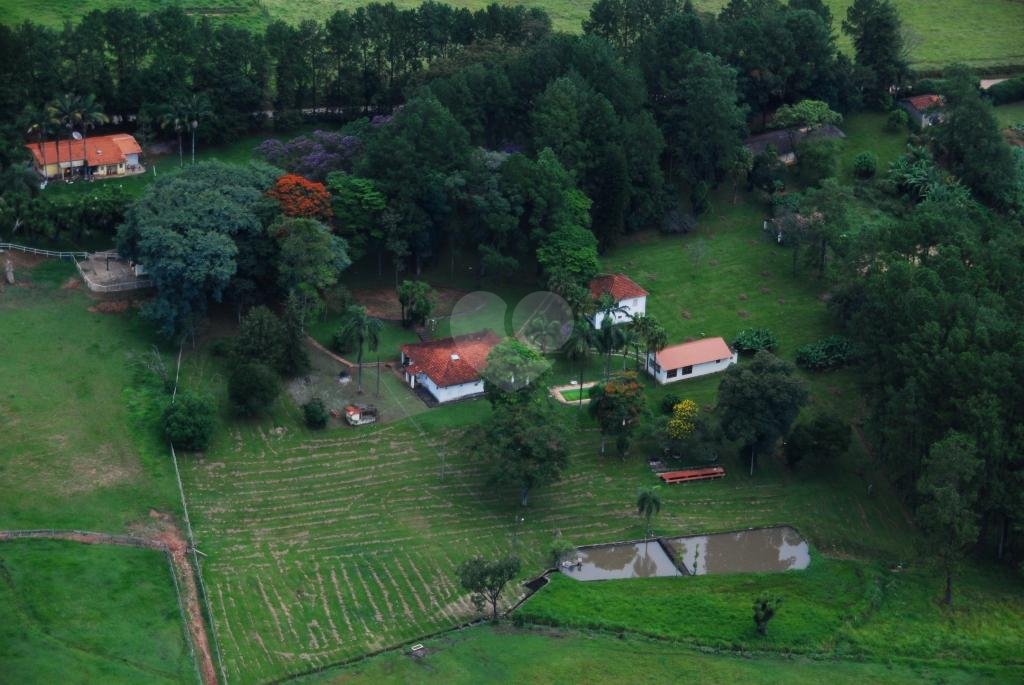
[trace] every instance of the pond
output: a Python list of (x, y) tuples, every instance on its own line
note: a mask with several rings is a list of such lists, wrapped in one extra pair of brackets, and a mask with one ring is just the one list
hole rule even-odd
[(578, 553), (578, 564), (562, 568), (562, 573), (582, 581), (630, 578), (638, 578), (682, 575), (658, 541), (653, 539), (648, 542), (626, 543), (579, 548)]
[(574, 564), (562, 566), (560, 570), (566, 575), (582, 581), (708, 574), (777, 572), (806, 569), (810, 562), (808, 544), (795, 529), (787, 526), (706, 535), (656, 539), (646, 542), (629, 542), (578, 548)]
[(692, 575), (739, 573), (777, 572), (806, 569), (810, 562), (808, 544), (795, 529), (787, 526), (708, 535), (673, 538), (667, 540), (675, 553)]

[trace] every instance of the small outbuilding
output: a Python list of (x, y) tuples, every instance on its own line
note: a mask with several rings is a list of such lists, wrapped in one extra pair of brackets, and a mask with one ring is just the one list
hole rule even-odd
[(722, 337), (714, 337), (680, 344), (665, 348), (656, 353), (649, 353), (647, 361), (647, 371), (660, 385), (719, 372), (738, 362), (738, 353), (732, 350)]
[(486, 366), (489, 353), (501, 340), (493, 331), (485, 330), (480, 332), (418, 343), (401, 345), (401, 359), (403, 378), (410, 388), (421, 387), (439, 403), (451, 402), (480, 395), (484, 392), (484, 381), (480, 373)]
[(829, 124), (811, 128), (791, 128), (774, 130), (748, 137), (744, 142), (745, 147), (755, 156), (765, 153), (769, 147), (774, 148), (779, 160), (788, 165), (796, 164), (796, 151), (799, 144), (806, 140), (840, 140), (846, 137), (845, 133), (836, 126)]
[(944, 99), (938, 94), (923, 94), (900, 100), (898, 104), (900, 108), (907, 112), (910, 118), (918, 127), (923, 128), (943, 122), (941, 109), (944, 105)]
[[(606, 294), (610, 295), (616, 302), (616, 310), (609, 314), (614, 324), (618, 324), (627, 322), (637, 315), (646, 313), (646, 300), (648, 292), (631, 279), (622, 273), (600, 275), (591, 280), (589, 284), (590, 296), (595, 302), (599, 300)], [(593, 321), (595, 329), (600, 329), (606, 312), (598, 311), (594, 314)]]
[(95, 179), (143, 173), (145, 171), (140, 160), (142, 149), (134, 137), (128, 133), (102, 136), (94, 136), (81, 140), (70, 139), (29, 144), (25, 146), (31, 154), (35, 171), (45, 179), (71, 179), (88, 175)]

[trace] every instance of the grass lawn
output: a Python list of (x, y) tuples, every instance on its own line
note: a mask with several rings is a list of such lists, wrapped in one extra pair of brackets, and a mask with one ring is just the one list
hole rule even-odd
[(997, 118), (1002, 126), (1007, 127), (1019, 124), (1024, 124), (1024, 101), (1000, 106), (994, 109)]
[(182, 627), (179, 608), (166, 556), (153, 550), (38, 540), (0, 542), (0, 680), (11, 683), (91, 682), (96, 683), (192, 683), (197, 678)]
[[(824, 558), (816, 554), (808, 570), (775, 574), (746, 574), (592, 582), (581, 582), (559, 574), (520, 610), (527, 620), (548, 624), (636, 633), (727, 650), (815, 653), (879, 659), (902, 658), (957, 663), (1024, 665), (1024, 605), (1021, 579), (1004, 570), (969, 569), (954, 585), (957, 594), (953, 611), (939, 604), (943, 587), (936, 574), (914, 566), (895, 573), (876, 563)], [(764, 638), (755, 633), (750, 611), (754, 598), (764, 591), (783, 598), (783, 604)]]
[(145, 325), (130, 314), (110, 315), (87, 311), (95, 302), (78, 290), (61, 287), (76, 272), (69, 262), (45, 261), (30, 273), (25, 269), (17, 269), (18, 287), (6, 287), (0, 295), (0, 320), (6, 333), (4, 352), (0, 357), (0, 430), (0, 492), (0, 528), (73, 528), (122, 533), (129, 523), (145, 518), (150, 508), (176, 513), (179, 509), (176, 484), (166, 447), (156, 435), (153, 397), (136, 389), (129, 356), (147, 351), (155, 341)]
[[(1020, 40), (1020, 28), (1024, 23), (1024, 5), (1014, 0), (944, 0), (940, 2), (918, 2), (914, 0), (894, 0), (911, 37), (911, 61), (915, 67), (935, 69), (956, 62), (964, 62), (975, 67), (1024, 66), (1024, 49)], [(205, 15), (216, 21), (226, 21), (253, 29), (263, 29), (271, 20), (282, 19), (293, 24), (307, 18), (323, 20), (339, 9), (350, 9), (367, 4), (371, 0), (309, 0), (300, 4), (283, 0), (183, 0), (180, 4), (195, 17)], [(95, 9), (132, 6), (144, 12), (156, 10), (164, 4), (159, 0), (85, 0), (71, 5), (64, 0), (39, 0), (30, 4), (20, 0), (0, 0), (0, 22), (14, 24), (30, 20), (58, 27), (68, 20), (74, 20)], [(543, 7), (549, 14), (557, 31), (578, 32), (592, 4), (587, 0), (508, 0), (508, 4), (517, 4)], [(849, 40), (839, 29), (851, 0), (826, 0), (832, 11), (841, 46), (848, 52), (852, 51)], [(695, 5), (700, 10), (716, 12), (726, 4), (726, 0), (696, 0)], [(484, 7), (491, 0), (448, 0), (450, 5), (475, 9)], [(419, 6), (419, 0), (394, 0), (397, 6), (407, 8)]]
[(569, 389), (560, 391), (561, 396), (567, 401), (572, 402), (578, 402), (581, 398), (585, 400), (589, 398), (589, 388), (585, 390), (580, 389)]
[(887, 115), (882, 113), (858, 113), (846, 118), (841, 126), (847, 137), (842, 144), (842, 149), (839, 159), (840, 179), (846, 182), (854, 181), (853, 168), (853, 160), (860, 153), (866, 151), (874, 152), (877, 157), (877, 175), (881, 176), (886, 173), (890, 164), (906, 151), (908, 137), (906, 131), (895, 133), (886, 130), (885, 126)]
[(1021, 669), (997, 668), (974, 670), (888, 662), (884, 664), (826, 659), (759, 657), (755, 659), (712, 652), (700, 652), (672, 643), (632, 637), (549, 629), (482, 626), (422, 641), (429, 653), (417, 660), (398, 650), (351, 666), (300, 679), (296, 683), (465, 683), (496, 682), (537, 683), (541, 682), (660, 683), (674, 682), (775, 684), (812, 685), (827, 682), (837, 685), (872, 683), (880, 685), (922, 682), (956, 684), (1005, 682), (1021, 676)]

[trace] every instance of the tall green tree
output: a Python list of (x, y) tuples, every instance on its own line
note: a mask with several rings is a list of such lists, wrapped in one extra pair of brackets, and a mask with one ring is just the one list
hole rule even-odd
[(551, 365), (536, 349), (514, 338), (506, 338), (492, 349), (488, 355), (486, 367), (483, 372), (486, 395), (494, 408), (504, 404), (521, 404), (531, 402), (543, 388), (544, 379)]
[(280, 372), (285, 372), (284, 361), (286, 341), (286, 332), (285, 327), (275, 314), (266, 306), (257, 306), (249, 310), (242, 318), (238, 334), (233, 341), (232, 350), (240, 363), (250, 362), (261, 363)]
[(855, 48), (857, 65), (868, 70), (871, 76), (870, 82), (865, 85), (865, 97), (871, 105), (882, 106), (891, 100), (890, 88), (901, 86), (910, 72), (906, 59), (901, 17), (891, 0), (855, 0), (848, 9), (842, 25), (843, 31), (849, 35)]
[(968, 436), (953, 432), (934, 445), (924, 463), (924, 470), (917, 483), (917, 492), (920, 498), (915, 517), (926, 538), (928, 550), (936, 557), (945, 575), (944, 601), (949, 607), (953, 601), (953, 574), (969, 548), (977, 541), (979, 533), (978, 518), (975, 506), (978, 495), (978, 475), (984, 463), (977, 457), (976, 443)]
[(424, 325), (433, 311), (433, 292), (428, 283), (423, 281), (404, 280), (396, 291), (401, 308), (401, 318), (403, 326), (408, 326), (412, 324)]
[(637, 380), (636, 374), (632, 372), (622, 372), (603, 383), (590, 387), (588, 411), (597, 420), (601, 434), (601, 453), (604, 455), (607, 437), (615, 437), (621, 458), (625, 456), (632, 435), (646, 412), (646, 404), (643, 392), (643, 387)]
[(754, 472), (758, 453), (771, 449), (780, 437), (788, 433), (800, 410), (808, 402), (808, 393), (804, 385), (796, 376), (792, 365), (763, 350), (758, 352), (750, 363), (732, 366), (727, 370), (719, 387), (718, 404), (722, 428), (728, 438), (741, 441), (750, 454), (750, 473)]
[(569, 360), (576, 363), (578, 372), (578, 383), (580, 389), (578, 407), (582, 407), (583, 397), (582, 387), (585, 367), (592, 350), (595, 332), (589, 317), (578, 315), (573, 322), (570, 334), (563, 348), (564, 353)]
[(498, 603), (505, 587), (520, 571), (520, 561), (514, 557), (507, 557), (495, 560), (488, 560), (478, 556), (463, 562), (457, 569), (457, 573), (461, 586), (472, 594), (472, 599), (478, 610), (482, 610), (488, 602), (491, 606), (492, 620), (498, 620)]
[(535, 398), (517, 403), (504, 403), (496, 405), (491, 418), (481, 429), (475, 439), (475, 449), (488, 464), (490, 471), (489, 482), (496, 485), (505, 485), (518, 488), (520, 505), (527, 506), (529, 493), (536, 488), (560, 480), (569, 463), (569, 452), (561, 429), (550, 405), (542, 400)]
[(936, 129), (936, 138), (952, 169), (982, 202), (1004, 209), (1012, 207), (1018, 200), (1015, 196), (1021, 173), (1004, 138), (990, 102), (982, 97), (977, 86), (978, 80), (969, 69), (960, 65), (946, 69), (946, 104), (943, 110), (943, 121)]
[(383, 326), (381, 320), (369, 315), (365, 307), (358, 305), (350, 305), (342, 315), (339, 327), (334, 339), (344, 346), (354, 349), (356, 354), (356, 364), (359, 370), (358, 377), (358, 393), (362, 392), (363, 369), (362, 364), (364, 348), (376, 352), (380, 342), (380, 336)]

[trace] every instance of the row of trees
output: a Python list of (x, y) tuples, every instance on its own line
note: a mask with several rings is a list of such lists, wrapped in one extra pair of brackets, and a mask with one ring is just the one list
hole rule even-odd
[(287, 110), (309, 107), (389, 108), (400, 101), (402, 91), (413, 75), (434, 60), (453, 58), (471, 44), (523, 45), (550, 32), (550, 19), (543, 11), (495, 4), (474, 12), (428, 1), (416, 9), (403, 10), (390, 3), (375, 3), (350, 11), (341, 9), (324, 22), (306, 20), (295, 26), (273, 21), (263, 32), (251, 32), (228, 23), (190, 16), (176, 5), (145, 14), (130, 7), (91, 11), (75, 24), (57, 30), (27, 22), (17, 26), (0, 26), (0, 108), (0, 121), (14, 122), (27, 102), (38, 107), (66, 93), (82, 96), (102, 93), (107, 115), (117, 122), (138, 119), (138, 124), (155, 127), (167, 109), (193, 110), (191, 97), (203, 93), (211, 115), (210, 140), (222, 140), (244, 130), (267, 109)]

